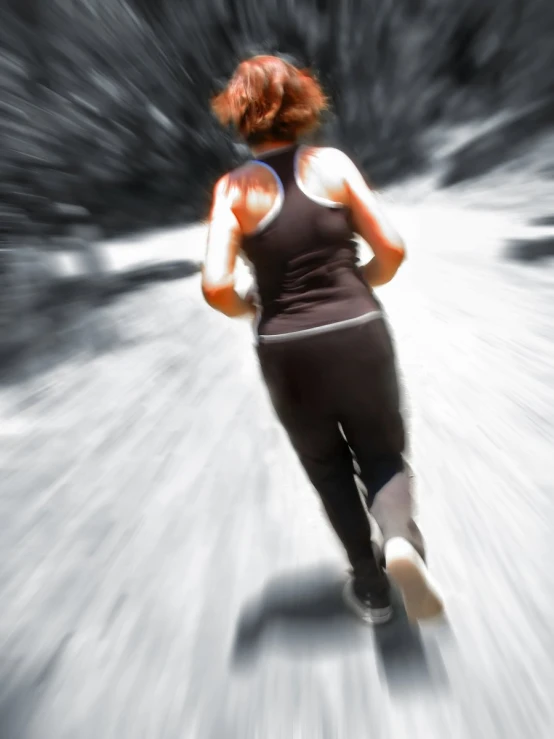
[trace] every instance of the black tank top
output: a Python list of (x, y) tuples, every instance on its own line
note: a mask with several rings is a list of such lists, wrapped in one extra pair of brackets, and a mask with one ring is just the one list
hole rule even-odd
[(365, 281), (357, 262), (357, 249), (348, 209), (325, 200), (319, 201), (304, 192), (296, 171), (298, 147), (269, 152), (255, 161), (271, 169), (276, 176), (282, 189), (276, 205), (276, 216), (271, 211), (254, 233), (243, 237), (242, 250), (253, 270), (257, 285), (260, 307), (258, 330), (259, 336), (275, 336), (313, 329), (359, 318), (381, 308)]

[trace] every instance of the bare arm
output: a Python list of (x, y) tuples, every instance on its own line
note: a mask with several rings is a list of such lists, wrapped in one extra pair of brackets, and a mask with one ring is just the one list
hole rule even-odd
[(348, 157), (338, 150), (336, 156), (341, 158), (340, 170), (342, 177), (342, 193), (341, 202), (351, 209), (355, 231), (368, 243), (375, 256), (361, 268), (370, 287), (382, 286), (392, 280), (405, 258), (406, 251), (404, 241), (389, 221), (380, 204), (377, 196), (366, 183), (364, 177)]
[(233, 211), (231, 198), (229, 192), (228, 177), (223, 177), (215, 187), (210, 217), (207, 247), (202, 278), (202, 292), (207, 303), (214, 309), (229, 317), (255, 316), (256, 311), (251, 302), (243, 300), (236, 291), (234, 273), (242, 237), (241, 228)]

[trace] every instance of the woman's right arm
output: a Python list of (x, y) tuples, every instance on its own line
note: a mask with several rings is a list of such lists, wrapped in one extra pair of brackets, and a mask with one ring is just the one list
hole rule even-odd
[(207, 303), (214, 309), (231, 318), (247, 315), (253, 318), (256, 314), (256, 308), (252, 303), (244, 300), (235, 290), (235, 267), (242, 239), (242, 230), (233, 210), (229, 184), (229, 176), (225, 176), (215, 186), (209, 224), (206, 254), (202, 275), (202, 292)]
[(376, 195), (367, 184), (363, 176), (353, 162), (342, 151), (334, 150), (341, 164), (334, 170), (341, 173), (341, 202), (351, 210), (354, 229), (368, 244), (373, 251), (374, 257), (361, 268), (370, 287), (376, 287), (388, 283), (396, 274), (406, 255), (405, 243), (386, 216)]

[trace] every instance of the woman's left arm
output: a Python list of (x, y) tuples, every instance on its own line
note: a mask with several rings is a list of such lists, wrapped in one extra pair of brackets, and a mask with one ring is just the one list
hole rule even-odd
[(216, 183), (210, 216), (207, 248), (202, 276), (202, 292), (207, 303), (214, 309), (229, 317), (256, 316), (256, 308), (252, 303), (245, 300), (236, 292), (234, 273), (242, 239), (242, 232), (238, 221), (233, 211), (229, 174)]

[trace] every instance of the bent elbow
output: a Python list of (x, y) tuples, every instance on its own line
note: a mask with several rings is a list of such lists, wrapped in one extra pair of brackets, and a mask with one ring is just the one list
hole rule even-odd
[(403, 242), (402, 241), (395, 243), (389, 250), (386, 259), (388, 269), (394, 276), (406, 258), (406, 249)]
[(211, 307), (213, 307), (213, 303), (215, 295), (213, 287), (207, 284), (203, 281), (201, 285), (201, 289), (202, 295), (206, 303)]
[(404, 247), (400, 247), (396, 245), (394, 249), (389, 252), (381, 264), (381, 270), (380, 275), (381, 284), (386, 284), (392, 280), (396, 275), (406, 257), (406, 251)]
[(398, 267), (400, 267), (402, 263), (406, 260), (407, 254), (405, 244), (402, 240), (399, 245), (397, 245), (395, 250), (396, 252), (396, 258), (398, 262)]
[(201, 285), (201, 290), (205, 301), (211, 306), (215, 303), (217, 303), (221, 296), (222, 290), (220, 286), (214, 285), (207, 282), (203, 281)]
[(201, 286), (202, 293), (205, 301), (211, 308), (226, 315), (229, 315), (230, 303), (231, 305), (234, 291), (234, 286), (227, 283), (223, 285), (216, 285), (210, 284), (204, 281)]

